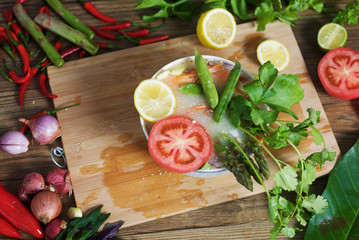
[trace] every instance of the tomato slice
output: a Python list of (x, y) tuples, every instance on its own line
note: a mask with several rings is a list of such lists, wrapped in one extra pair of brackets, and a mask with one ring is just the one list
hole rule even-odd
[(176, 172), (183, 173), (195, 171), (199, 168), (208, 160), (212, 153), (212, 142), (210, 137), (205, 128), (193, 119), (185, 116), (172, 116), (159, 120), (152, 128), (149, 135), (148, 144), (150, 154), (157, 163), (166, 168)]
[(354, 99), (359, 97), (359, 52), (348, 48), (338, 48), (330, 51), (322, 58), (318, 66), (318, 74), (323, 86), (328, 93), (333, 96), (342, 99), (347, 100)]

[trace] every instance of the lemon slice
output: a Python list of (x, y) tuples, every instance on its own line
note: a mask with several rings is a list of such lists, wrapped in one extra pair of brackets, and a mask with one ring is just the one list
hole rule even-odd
[(317, 40), (318, 44), (322, 50), (327, 51), (344, 46), (347, 40), (347, 33), (346, 29), (342, 26), (338, 24), (334, 23), (328, 23), (321, 27), (318, 33)]
[(202, 14), (199, 19), (197, 23), (197, 35), (199, 39), (203, 46), (210, 48), (217, 49), (222, 49), (228, 47), (233, 41), (235, 37), (236, 33), (236, 23), (232, 14), (228, 11), (224, 9), (220, 8), (216, 8), (208, 11)]
[(152, 79), (142, 81), (135, 90), (134, 95), (134, 100), (135, 106), (138, 112), (142, 118), (150, 122), (156, 122), (161, 119), (172, 115), (175, 109), (176, 105), (176, 99), (174, 94), (170, 87), (160, 80)]
[(290, 60), (290, 55), (288, 50), (286, 46), (282, 43), (276, 40), (266, 40), (259, 44), (257, 48), (257, 57), (260, 63), (263, 64), (268, 61), (269, 61), (280, 71), (284, 70), (288, 65)]

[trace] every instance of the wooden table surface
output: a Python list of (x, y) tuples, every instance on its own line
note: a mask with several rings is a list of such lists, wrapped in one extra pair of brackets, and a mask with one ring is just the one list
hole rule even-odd
[[(116, 239), (269, 239), (269, 231), (272, 227), (267, 212), (267, 198), (265, 194), (255, 196), (237, 200), (177, 215), (122, 229)], [(306, 11), (292, 28), (307, 66), (310, 76), (313, 81), (327, 115), (340, 149), (344, 153), (356, 142), (359, 130), (358, 117), (358, 100), (347, 101), (334, 98), (327, 94), (320, 83), (317, 73), (317, 66), (324, 53), (319, 50), (316, 40), (317, 32), (322, 25), (331, 21), (333, 15), (320, 15), (312, 11)], [(50, 110), (54, 108), (52, 101), (43, 97), (38, 88), (36, 80), (31, 82), (25, 96), (24, 107), (20, 107), (18, 103), (18, 86), (0, 77), (0, 136), (10, 130), (18, 130), (22, 125), (17, 119), (21, 117), (27, 118), (42, 110)], [(61, 139), (57, 139), (53, 144), (45, 146), (32, 144), (28, 152), (20, 155), (10, 155), (0, 151), (0, 181), (6, 189), (14, 193), (23, 176), (28, 173), (35, 171), (44, 175), (51, 169), (55, 168), (50, 157), (50, 148), (61, 145)], [(93, 0), (94, 4), (105, 13), (122, 21), (130, 20), (139, 23), (143, 23), (141, 19), (142, 14), (152, 12), (152, 10), (134, 10), (136, 0)], [(173, 38), (184, 36), (195, 33), (197, 19), (193, 18), (192, 22), (183, 22), (173, 17), (165, 27), (152, 35), (168, 34)], [(103, 23), (89, 15), (76, 0), (62, 0), (63, 4), (84, 22), (89, 25), (99, 26)], [(359, 51), (359, 25), (353, 26), (347, 26), (348, 36), (346, 47)], [(28, 0), (24, 5), (30, 16), (35, 17), (36, 13), (46, 2), (39, 0)], [(316, 192), (322, 193), (327, 181), (327, 175), (316, 180), (314, 186)], [(63, 197), (64, 209), (76, 205), (73, 198)], [(350, 1), (330, 1), (328, 7), (341, 7)], [(108, 43), (119, 44), (126, 49), (135, 46), (125, 41), (116, 42), (108, 40)], [(10, 8), (14, 1), (4, 0), (0, 2), (0, 8)], [(1, 58), (8, 60), (10, 67), (14, 67), (10, 60), (5, 53), (1, 52)], [(4, 17), (0, 13), (0, 26), (6, 26)], [(296, 239), (304, 239), (304, 232), (296, 234)], [(36, 63), (40, 57), (31, 57), (32, 63)], [(31, 43), (30, 48), (37, 49), (36, 43)], [(286, 239), (282, 234), (277, 239)], [(98, 55), (109, 51), (101, 50)], [(25, 239), (33, 239), (26, 234)], [(78, 58), (74, 56), (67, 61)], [(27, 133), (28, 139), (32, 137)]]

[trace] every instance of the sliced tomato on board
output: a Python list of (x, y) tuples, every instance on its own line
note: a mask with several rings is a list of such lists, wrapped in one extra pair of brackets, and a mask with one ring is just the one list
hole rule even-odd
[(346, 100), (354, 99), (359, 97), (359, 52), (348, 48), (338, 48), (330, 51), (322, 58), (318, 66), (318, 74), (322, 84), (326, 91), (331, 95), (338, 98)]
[(154, 160), (160, 165), (173, 171), (183, 173), (195, 171), (203, 165), (208, 160), (212, 153), (212, 140), (204, 127), (194, 120), (185, 116), (172, 116), (160, 120), (153, 126), (150, 132), (148, 142), (149, 151)]

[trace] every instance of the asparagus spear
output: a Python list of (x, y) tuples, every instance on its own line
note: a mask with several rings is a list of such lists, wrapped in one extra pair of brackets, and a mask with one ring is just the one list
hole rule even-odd
[(46, 29), (51, 31), (58, 35), (79, 46), (89, 52), (90, 54), (95, 55), (97, 52), (99, 48), (98, 44), (93, 41), (86, 36), (86, 35), (81, 32), (54, 18), (49, 16), (45, 13), (41, 13), (35, 17), (35, 21), (40, 25)]
[(16, 4), (13, 8), (13, 12), (19, 22), (29, 33), (32, 37), (38, 44), (45, 53), (50, 60), (55, 66), (60, 67), (63, 65), (64, 61), (61, 57), (57, 50), (54, 47), (48, 40), (46, 37), (40, 30), (34, 21), (29, 17), (24, 8), (21, 4)]
[(224, 143), (223, 140), (218, 139), (218, 143), (215, 143), (215, 148), (220, 158), (224, 165), (229, 171), (233, 173), (236, 178), (237, 181), (249, 190), (253, 192), (253, 183), (251, 177), (244, 164), (234, 157), (234, 155), (229, 151), (228, 147), (228, 143)]
[(270, 174), (269, 166), (268, 162), (265, 157), (257, 142), (248, 141), (247, 144), (246, 144), (250, 151), (251, 152), (254, 154), (254, 158), (256, 161), (259, 167), (260, 173), (267, 179), (269, 178)]
[(45, 0), (52, 9), (62, 18), (71, 26), (76, 29), (87, 35), (90, 39), (94, 38), (95, 34), (91, 29), (84, 24), (75, 16), (68, 10), (67, 10), (59, 0)]

